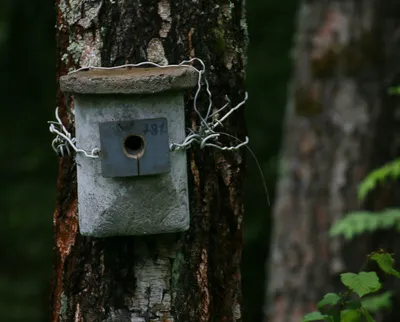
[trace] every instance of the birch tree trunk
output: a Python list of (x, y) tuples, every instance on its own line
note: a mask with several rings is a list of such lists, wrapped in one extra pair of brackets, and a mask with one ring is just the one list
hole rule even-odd
[[(241, 321), (241, 280), (240, 269), (243, 213), (242, 192), (244, 161), (241, 151), (221, 153), (216, 150), (194, 148), (189, 150), (189, 164), (191, 227), (187, 233), (142, 237), (125, 237), (101, 239), (83, 237), (79, 234), (77, 212), (76, 173), (74, 159), (69, 157), (60, 160), (58, 185), (59, 193), (57, 208), (54, 214), (55, 253), (52, 301), (52, 321)], [(160, 64), (177, 63), (194, 56), (203, 59), (209, 71), (208, 77), (216, 106), (222, 106), (226, 93), (236, 104), (244, 98), (244, 69), (247, 38), (243, 0), (212, 1), (156, 0), (57, 0), (58, 78), (69, 71), (83, 65), (112, 66), (149, 60)], [(224, 130), (243, 139), (245, 133), (243, 111), (238, 110), (227, 122)], [(73, 131), (73, 122), (66, 117), (71, 106), (65, 104), (65, 96), (58, 90), (58, 104), (65, 124)], [(186, 94), (187, 122), (193, 128), (198, 121), (191, 107), (194, 91)]]
[[(399, 67), (399, 29), (400, 7), (398, 1), (353, 0), (343, 1), (314, 0), (302, 1), (299, 9), (298, 26), (294, 54), (294, 70), (289, 92), (285, 129), (285, 138), (282, 153), (282, 172), (278, 187), (273, 219), (273, 233), (270, 260), (266, 263), (269, 274), (265, 311), (266, 322), (300, 322), (303, 315), (316, 309), (316, 304), (326, 292), (338, 290), (340, 273), (347, 271), (359, 271), (366, 253), (384, 245), (391, 251), (399, 247), (387, 237), (365, 237), (349, 244), (328, 237), (328, 231), (331, 225), (343, 215), (362, 206), (370, 210), (375, 210), (398, 205), (395, 198), (395, 186), (379, 188), (365, 205), (360, 205), (357, 198), (357, 189), (360, 182), (370, 170), (398, 156), (399, 150), (399, 123), (398, 100), (388, 97), (387, 89), (398, 77)], [(398, 321), (400, 317), (393, 314), (390, 321)]]

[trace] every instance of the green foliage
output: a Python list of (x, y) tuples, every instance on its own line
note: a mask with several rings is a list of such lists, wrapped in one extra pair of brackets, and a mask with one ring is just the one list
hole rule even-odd
[(361, 321), (363, 315), (361, 311), (359, 310), (342, 310), (340, 316), (340, 321), (343, 322), (356, 322)]
[(368, 310), (363, 307), (362, 309), (361, 307), (361, 312), (362, 314), (365, 318), (367, 322), (374, 322), (374, 320), (368, 311)]
[(394, 260), (391, 254), (386, 253), (382, 252), (377, 252), (370, 255), (370, 259), (376, 262), (382, 271), (386, 273), (387, 274), (395, 276), (399, 278), (400, 280), (400, 273), (396, 270), (395, 270), (393, 266), (394, 264)]
[[(394, 228), (400, 231), (400, 209), (388, 209), (379, 212), (359, 211), (350, 213), (340, 220), (338, 221), (331, 227), (329, 232), (330, 236), (342, 236), (348, 240), (354, 239), (354, 237), (363, 233), (376, 231), (380, 229), (387, 229)], [(371, 172), (361, 183), (359, 187), (358, 196), (360, 200), (364, 200), (368, 194), (380, 184), (389, 179), (398, 179), (400, 176), (400, 159), (397, 159)]]
[[(375, 321), (371, 314), (391, 307), (391, 293), (387, 292), (380, 294), (374, 294), (383, 287), (375, 271), (368, 272), (362, 271), (358, 273), (345, 273), (341, 274), (341, 281), (343, 285), (347, 287), (348, 291), (344, 294), (328, 293), (324, 297), (318, 304), (319, 310), (308, 314), (303, 318), (303, 322), (314, 321), (345, 322), (373, 322)], [(400, 273), (393, 267), (394, 261), (392, 255), (381, 250), (368, 255), (367, 260), (376, 262), (384, 273), (394, 276), (400, 279)], [(358, 299), (354, 300), (355, 296)]]
[(338, 236), (342, 236), (349, 240), (353, 239), (357, 235), (368, 232), (373, 232), (380, 229), (384, 229), (395, 228), (400, 231), (400, 209), (389, 209), (379, 212), (373, 212), (363, 211), (353, 212), (349, 214), (334, 224), (330, 229), (329, 233), (331, 237)]
[(388, 94), (391, 95), (400, 95), (400, 86), (392, 86), (394, 87), (390, 87), (388, 90)]
[(362, 307), (366, 309), (366, 310), (370, 312), (375, 313), (383, 309), (390, 309), (392, 305), (391, 306), (391, 302), (392, 292), (388, 291), (378, 295), (369, 296), (363, 299), (362, 302)]
[(320, 309), (325, 306), (328, 305), (334, 306), (340, 302), (341, 298), (338, 294), (334, 293), (327, 293), (324, 297), (318, 304), (318, 308)]
[(366, 178), (361, 182), (358, 193), (359, 200), (364, 200), (368, 193), (375, 189), (377, 185), (384, 182), (388, 179), (392, 179), (397, 180), (400, 176), (400, 159), (397, 159), (375, 170), (368, 174)]
[(375, 272), (360, 272), (359, 274), (351, 273), (345, 273), (341, 274), (341, 279), (342, 283), (352, 291), (357, 294), (358, 294), (360, 298), (366, 295), (379, 290), (382, 286), (380, 282), (378, 277)]
[(316, 312), (312, 312), (303, 317), (303, 322), (316, 321), (333, 321), (328, 315), (324, 315), (317, 311)]
[[(303, 321), (314, 321), (353, 322), (375, 322), (370, 313), (375, 313), (383, 309), (390, 309), (392, 292), (385, 292), (381, 294), (374, 294), (383, 287), (375, 271), (368, 272), (362, 271), (357, 274), (353, 273), (345, 273), (341, 274), (341, 283), (348, 288), (348, 292), (342, 296), (335, 293), (328, 293), (324, 297), (318, 304), (319, 311), (311, 313), (305, 316)], [(334, 224), (329, 231), (330, 236), (342, 236), (348, 240), (352, 239), (358, 235), (367, 232), (373, 232), (380, 229), (385, 229), (394, 228), (400, 231), (400, 209), (387, 209), (380, 212), (372, 212), (364, 211), (352, 212)], [(388, 179), (398, 179), (400, 176), (400, 158), (370, 173), (363, 181), (360, 185), (358, 194), (359, 200), (364, 200), (367, 195), (380, 184), (384, 182)], [(375, 262), (384, 273), (400, 279), (400, 273), (394, 267), (394, 260), (392, 255), (382, 250), (380, 250), (369, 255), (367, 260)], [(400, 95), (400, 87), (390, 89), (392, 94)], [(359, 300), (355, 301), (349, 299), (356, 294)], [(329, 311), (325, 311), (326, 307), (329, 307)]]

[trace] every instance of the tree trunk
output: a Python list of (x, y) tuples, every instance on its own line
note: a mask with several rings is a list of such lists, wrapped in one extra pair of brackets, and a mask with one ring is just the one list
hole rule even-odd
[[(239, 268), (241, 257), (243, 205), (242, 200), (242, 186), (244, 167), (242, 151), (226, 152), (195, 147), (189, 150), (189, 166), (191, 226), (187, 233), (142, 237), (118, 237), (102, 239), (84, 237), (79, 234), (78, 223), (75, 162), (72, 157), (60, 159), (58, 184), (59, 194), (57, 208), (54, 214), (55, 253), (54, 278), (52, 297), (52, 321), (241, 321), (241, 277)], [(226, 93), (235, 104), (243, 99), (245, 52), (247, 42), (243, 0), (212, 1), (126, 0), (57, 0), (58, 78), (69, 70), (85, 65), (112, 66), (149, 60), (160, 64), (177, 63), (191, 57), (200, 57), (209, 69), (208, 77), (213, 94), (215, 106), (222, 106)], [(243, 111), (238, 110), (227, 122), (224, 130), (243, 139), (245, 132)], [(191, 128), (199, 123), (192, 108), (194, 90), (186, 94), (187, 122)], [(58, 104), (65, 124), (73, 131), (73, 121), (68, 119), (67, 112), (72, 106), (65, 103), (65, 96), (58, 90)], [(207, 104), (202, 104), (202, 113)]]
[[(366, 253), (383, 244), (375, 238), (364, 237), (349, 244), (328, 237), (329, 227), (343, 215), (360, 207), (357, 197), (357, 189), (360, 182), (370, 170), (396, 157), (399, 151), (399, 117), (396, 113), (396, 99), (388, 97), (387, 90), (400, 68), (398, 56), (399, 38), (398, 34), (400, 10), (398, 1), (351, 0), (343, 1), (314, 0), (301, 2), (294, 55), (294, 71), (290, 88), (285, 127), (285, 138), (282, 153), (282, 172), (278, 186), (273, 219), (273, 234), (269, 261), (267, 265), (269, 276), (265, 315), (268, 322), (300, 322), (303, 315), (316, 309), (316, 304), (326, 292), (336, 290), (340, 287), (339, 274), (345, 271), (359, 271)], [(371, 211), (396, 205), (393, 188), (379, 188), (364, 206)]]

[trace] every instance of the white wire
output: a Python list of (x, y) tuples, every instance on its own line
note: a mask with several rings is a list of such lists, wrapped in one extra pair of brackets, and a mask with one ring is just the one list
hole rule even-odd
[[(244, 142), (233, 136), (230, 136), (241, 143), (235, 146), (222, 146), (218, 144), (218, 139), (221, 133), (213, 130), (219, 126), (222, 126), (222, 123), (236, 110), (245, 104), (249, 96), (246, 91), (244, 100), (229, 110), (222, 118), (213, 120), (213, 117), (217, 115), (231, 104), (230, 97), (226, 96), (227, 103), (223, 106), (212, 113), (212, 94), (210, 90), (209, 83), (205, 75), (206, 67), (203, 61), (197, 57), (191, 59), (182, 61), (180, 64), (166, 65), (161, 65), (151, 62), (143, 62), (136, 64), (128, 64), (112, 67), (100, 67), (90, 66), (82, 67), (69, 73), (70, 74), (76, 73), (85, 70), (114, 70), (124, 68), (133, 68), (148, 65), (161, 68), (180, 67), (185, 67), (194, 69), (198, 74), (197, 88), (193, 100), (193, 107), (200, 121), (200, 125), (197, 131), (191, 129), (182, 143), (170, 143), (170, 150), (174, 151), (182, 149), (188, 149), (195, 143), (199, 144), (200, 148), (211, 147), (225, 151), (237, 150), (248, 144), (250, 138), (246, 137)], [(65, 151), (70, 156), (70, 147), (77, 153), (83, 153), (86, 157), (93, 158), (98, 158), (100, 154), (100, 150), (96, 148), (89, 152), (82, 149), (77, 148), (76, 143), (76, 139), (71, 137), (71, 135), (63, 125), (58, 115), (58, 106), (56, 109), (56, 116), (57, 122), (50, 122), (50, 132), (55, 133), (56, 137), (52, 142), (52, 149), (63, 156)], [(197, 107), (197, 103), (202, 87), (202, 82), (204, 82), (206, 91), (208, 98), (208, 104), (206, 116), (202, 116)], [(201, 69), (198, 69), (191, 64), (196, 61), (201, 65)], [(55, 127), (60, 126), (60, 130)]]
[(258, 170), (262, 180), (264, 190), (267, 200), (268, 205), (271, 206), (271, 202), (269, 194), (267, 185), (263, 171), (261, 166), (255, 154), (252, 150), (247, 144), (249, 142), (247, 137), (246, 136), (247, 141), (243, 142), (236, 137), (227, 133), (221, 132), (219, 133), (222, 135), (224, 135), (229, 137), (241, 143), (237, 146), (243, 146), (247, 148), (247, 149), (250, 153), (256, 163)]
[(212, 127), (214, 130), (218, 125), (222, 125), (222, 122), (230, 116), (233, 112), (239, 108), (244, 105), (248, 98), (248, 94), (246, 91), (244, 100), (234, 107), (219, 120), (216, 120)]
[(228, 96), (226, 95), (225, 97), (227, 101), (227, 103), (219, 109), (210, 115), (209, 118), (211, 118), (215, 115), (216, 115), (222, 111), (223, 110), (230, 105), (231, 102)]
[[(243, 141), (232, 135), (227, 133), (213, 131), (219, 126), (223, 126), (223, 122), (235, 111), (244, 105), (249, 97), (247, 91), (243, 100), (235, 106), (221, 118), (213, 120), (213, 117), (217, 115), (230, 105), (231, 101), (228, 96), (225, 96), (227, 103), (223, 106), (212, 113), (212, 94), (209, 87), (209, 82), (205, 76), (206, 68), (204, 62), (198, 58), (191, 58), (193, 59), (183, 61), (179, 64), (171, 65), (161, 65), (151, 62), (143, 62), (136, 64), (128, 64), (112, 67), (99, 67), (89, 66), (80, 68), (69, 73), (72, 74), (84, 70), (112, 70), (124, 68), (131, 68), (149, 65), (161, 68), (178, 67), (185, 67), (194, 69), (198, 74), (197, 89), (193, 101), (193, 107), (200, 120), (200, 126), (198, 130), (188, 129), (189, 134), (185, 138), (182, 143), (170, 143), (170, 150), (173, 151), (190, 148), (195, 143), (199, 144), (201, 149), (209, 147), (224, 151), (230, 151), (237, 150), (243, 147), (247, 148), (256, 162), (259, 171), (261, 176), (268, 203), (270, 206), (270, 199), (266, 183), (263, 172), (257, 158), (248, 145), (249, 141), (248, 137)], [(77, 153), (83, 153), (86, 157), (93, 158), (99, 158), (101, 149), (95, 148), (90, 152), (77, 148), (76, 143), (76, 138), (72, 138), (71, 134), (67, 130), (62, 123), (59, 117), (57, 107), (55, 112), (56, 122), (50, 121), (50, 132), (56, 134), (56, 138), (52, 142), (52, 147), (54, 151), (64, 157), (65, 153), (71, 155), (70, 146)], [(197, 101), (201, 91), (203, 80), (208, 98), (208, 106), (206, 116), (202, 116), (197, 107)], [(240, 143), (233, 146), (222, 146), (218, 144), (218, 139), (222, 134)], [(201, 65), (202, 69), (196, 68), (190, 64), (197, 61)], [(61, 130), (57, 130), (56, 126), (59, 126)]]
[[(64, 157), (64, 149), (66, 149), (69, 156), (71, 154), (69, 147), (71, 147), (77, 153), (84, 153), (85, 156), (89, 158), (98, 158), (101, 151), (97, 148), (94, 148), (90, 153), (82, 149), (76, 148), (76, 139), (71, 137), (71, 134), (67, 131), (58, 115), (58, 106), (56, 109), (55, 116), (58, 122), (49, 121), (50, 125), (49, 130), (52, 134), (53, 133), (57, 134), (56, 138), (52, 141), (52, 145), (53, 149), (56, 153), (60, 152), (61, 156)], [(62, 131), (58, 130), (55, 125), (60, 126)]]

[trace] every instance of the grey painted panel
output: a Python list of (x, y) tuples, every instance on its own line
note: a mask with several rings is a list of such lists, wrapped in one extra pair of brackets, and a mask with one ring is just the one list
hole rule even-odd
[(101, 149), (102, 175), (105, 177), (118, 177), (137, 176), (167, 173), (170, 171), (170, 158), (167, 118), (153, 118), (151, 119), (145, 119), (122, 121), (105, 122), (99, 124)]
[[(179, 150), (169, 153), (170, 165), (170, 172), (161, 174), (126, 177), (116, 177), (108, 178), (103, 176), (101, 158), (94, 159), (88, 158), (81, 154), (76, 155), (78, 182), (79, 221), (81, 234), (96, 237), (155, 234), (183, 231), (189, 229), (189, 212), (186, 151)], [(90, 151), (96, 147), (100, 148), (100, 124), (125, 120), (132, 120), (165, 119), (168, 126), (168, 145), (173, 142), (182, 142), (185, 137), (184, 106), (182, 93), (176, 92), (164, 92), (153, 95), (96, 95), (76, 94), (74, 98), (77, 147)], [(165, 142), (159, 144), (165, 146)]]

